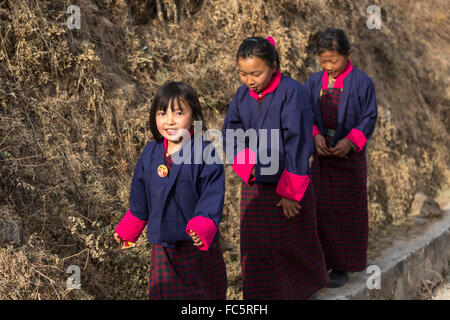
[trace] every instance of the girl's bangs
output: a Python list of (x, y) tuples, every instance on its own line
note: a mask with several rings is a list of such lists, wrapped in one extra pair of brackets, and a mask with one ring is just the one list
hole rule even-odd
[(162, 111), (166, 112), (170, 105), (170, 107), (172, 112), (175, 111), (175, 100), (178, 107), (179, 109), (183, 111), (186, 109), (187, 104), (183, 98), (178, 95), (172, 95), (168, 97), (162, 97), (157, 107), (157, 111)]

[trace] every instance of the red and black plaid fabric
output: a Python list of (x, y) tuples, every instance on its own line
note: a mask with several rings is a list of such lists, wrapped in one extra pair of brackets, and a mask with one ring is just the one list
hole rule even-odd
[[(321, 114), (324, 126), (326, 128), (335, 130), (337, 128), (338, 120), (338, 116), (339, 104), (341, 96), (342, 90), (339, 88), (328, 88), (330, 89), (323, 90), (322, 94), (320, 98), (321, 106)], [(333, 137), (328, 135), (325, 136), (328, 145), (330, 144)]]
[[(328, 269), (354, 272), (366, 269), (368, 234), (367, 176), (366, 156), (365, 151), (358, 153), (350, 151), (346, 158), (328, 157), (319, 157), (314, 153), (312, 165), (312, 179), (317, 209), (317, 219), (319, 235), (327, 264)], [(341, 93), (340, 89), (329, 90), (321, 96), (321, 108), (324, 124), (328, 128), (335, 129), (337, 124), (337, 116)]]
[(165, 154), (165, 163), (167, 167), (169, 172), (170, 172), (172, 164), (173, 164), (173, 160), (171, 155), (166, 156)]
[(225, 300), (228, 283), (225, 265), (221, 248), (219, 242), (215, 241), (208, 251), (201, 251), (190, 242), (178, 242), (176, 248), (168, 248), (161, 245), (153, 244), (151, 259), (149, 283), (149, 300), (156, 300)]
[(301, 202), (301, 213), (293, 219), (288, 219), (284, 216), (281, 207), (275, 207), (281, 197), (275, 194), (276, 185), (264, 184), (248, 185), (244, 183), (241, 189), (241, 260), (243, 279), (243, 299), (305, 299), (328, 284), (329, 279), (317, 232), (314, 198), (311, 185), (307, 190)]
[(321, 98), (320, 96), (321, 104), (321, 114), (324, 126), (327, 128), (336, 129), (338, 122), (338, 116), (339, 104), (342, 90), (339, 88), (330, 88), (323, 91)]

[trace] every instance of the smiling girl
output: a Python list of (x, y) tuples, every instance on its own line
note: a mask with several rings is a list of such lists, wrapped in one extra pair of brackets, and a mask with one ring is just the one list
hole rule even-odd
[(183, 160), (182, 152), (187, 148), (181, 148), (183, 144), (191, 144), (191, 151), (199, 143), (202, 151), (210, 144), (199, 139), (188, 139), (194, 120), (203, 121), (200, 103), (194, 89), (184, 82), (168, 82), (156, 92), (150, 111), (150, 128), (155, 140), (149, 143), (144, 149), (135, 168), (130, 195), (130, 208), (117, 227), (114, 237), (117, 242), (136, 242), (147, 223), (147, 240), (153, 244), (150, 265), (150, 282), (149, 299), (226, 299), (227, 279), (224, 261), (218, 239), (219, 235), (218, 228), (222, 215), (225, 189), (224, 180), (224, 169), (222, 164), (191, 164), (194, 162), (173, 161), (178, 157)]

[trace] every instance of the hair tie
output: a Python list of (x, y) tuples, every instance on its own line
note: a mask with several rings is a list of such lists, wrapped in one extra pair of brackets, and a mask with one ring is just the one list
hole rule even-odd
[(276, 48), (275, 41), (272, 36), (268, 36), (266, 39), (271, 43), (274, 48), (275, 50)]

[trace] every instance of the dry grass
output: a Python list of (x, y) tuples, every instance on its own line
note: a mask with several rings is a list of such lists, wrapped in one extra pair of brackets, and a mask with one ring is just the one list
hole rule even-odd
[(429, 280), (426, 280), (422, 281), (418, 295), (418, 299), (423, 300), (431, 300), (436, 291), (436, 289), (440, 287), (444, 282), (445, 279), (444, 279), (442, 275), (438, 273), (433, 271), (434, 276)]
[[(130, 182), (136, 160), (143, 147), (151, 138), (147, 126), (147, 106), (157, 87), (169, 79), (189, 81), (198, 91), (207, 114), (208, 126), (220, 128), (228, 102), (239, 85), (235, 64), (235, 52), (241, 40), (250, 35), (271, 35), (276, 39), (281, 58), (281, 71), (302, 82), (320, 67), (310, 48), (313, 36), (329, 25), (346, 29), (354, 49), (354, 63), (368, 74), (375, 82), (380, 111), (378, 126), (369, 146), (369, 181), (370, 219), (373, 230), (395, 223), (406, 216), (415, 193), (421, 191), (432, 197), (449, 182), (449, 66), (448, 1), (440, 0), (432, 4), (407, 1), (299, 1), (197, 1), (161, 0), (166, 17), (167, 35), (158, 19), (154, 1), (96, 0), (80, 0), (82, 30), (68, 30), (66, 9), (71, 1), (0, 0), (0, 205), (11, 206), (23, 223), (25, 230), (25, 246), (2, 248), (0, 252), (0, 299), (113, 299), (146, 299), (150, 247), (142, 236), (135, 251), (117, 253), (111, 234), (127, 207)], [(227, 191), (222, 232), (231, 249), (225, 253), (230, 282), (229, 299), (241, 298), (239, 256), (239, 181), (227, 167)], [(67, 292), (65, 285), (68, 265), (80, 265), (82, 272), (82, 292)], [(367, 18), (366, 7), (376, 3), (382, 8), (383, 25), (381, 30), (367, 30), (365, 23)]]

